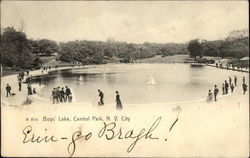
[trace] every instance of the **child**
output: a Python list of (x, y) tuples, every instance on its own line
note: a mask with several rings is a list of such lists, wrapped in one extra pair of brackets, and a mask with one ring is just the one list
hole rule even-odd
[(211, 90), (209, 90), (207, 98), (207, 102), (211, 102), (213, 98), (213, 96)]

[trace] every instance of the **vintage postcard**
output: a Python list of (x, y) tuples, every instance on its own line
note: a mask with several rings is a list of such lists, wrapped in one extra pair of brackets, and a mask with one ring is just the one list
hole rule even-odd
[(1, 156), (8, 157), (249, 157), (249, 14), (248, 1), (8, 1), (2, 0), (1, 5), (1, 41), (0, 45), (1, 61)]

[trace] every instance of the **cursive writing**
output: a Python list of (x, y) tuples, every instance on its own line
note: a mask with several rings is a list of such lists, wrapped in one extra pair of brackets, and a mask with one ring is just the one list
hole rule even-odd
[[(122, 127), (118, 127), (115, 121), (110, 123), (103, 122), (103, 126), (102, 127), (97, 133), (97, 137), (101, 139), (105, 139), (109, 141), (116, 139), (131, 139), (132, 143), (128, 146), (127, 151), (128, 153), (132, 151), (138, 143), (140, 140), (145, 139), (157, 140), (160, 138), (156, 136), (153, 133), (157, 128), (161, 122), (162, 118), (163, 117), (158, 117), (149, 128), (141, 128), (137, 133), (134, 129), (130, 129), (125, 131)], [(49, 135), (42, 136), (35, 134), (32, 130), (32, 126), (28, 124), (23, 130), (24, 137), (23, 142), (24, 144), (29, 143), (42, 143), (55, 142), (60, 141), (54, 135), (48, 136)], [(87, 141), (92, 138), (93, 133), (91, 132), (87, 132), (87, 134), (83, 134), (82, 131), (75, 131), (71, 136), (69, 140), (70, 140), (69, 144), (67, 146), (67, 152), (71, 158), (74, 154), (77, 148), (77, 141), (81, 139), (85, 141)], [(171, 130), (178, 120), (177, 118), (174, 123), (172, 125), (169, 131), (171, 131)], [(68, 140), (68, 138), (66, 137), (62, 137), (61, 140)], [(47, 129), (44, 130), (47, 131)]]

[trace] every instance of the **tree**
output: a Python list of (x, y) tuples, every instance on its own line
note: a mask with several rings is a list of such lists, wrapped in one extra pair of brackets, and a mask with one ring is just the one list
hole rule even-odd
[(30, 51), (30, 47), (28, 39), (27, 40), (26, 35), (25, 33), (20, 31), (16, 31), (13, 27), (9, 27), (5, 28), (3, 33), (1, 36), (1, 43), (0, 47), (1, 53), (1, 61), (4, 67), (5, 66), (21, 68), (26, 68), (32, 66), (30, 65), (33, 61), (33, 56)]
[(190, 54), (190, 57), (193, 57), (196, 61), (196, 57), (199, 56), (200, 56), (201, 59), (202, 55), (202, 47), (199, 41), (198, 40), (198, 39), (194, 40), (191, 40), (189, 43), (187, 48)]

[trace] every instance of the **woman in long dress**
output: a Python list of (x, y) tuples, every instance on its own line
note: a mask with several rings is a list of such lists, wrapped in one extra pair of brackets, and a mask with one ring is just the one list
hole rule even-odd
[(116, 91), (116, 109), (123, 109), (122, 102), (121, 104), (120, 96), (118, 91)]

